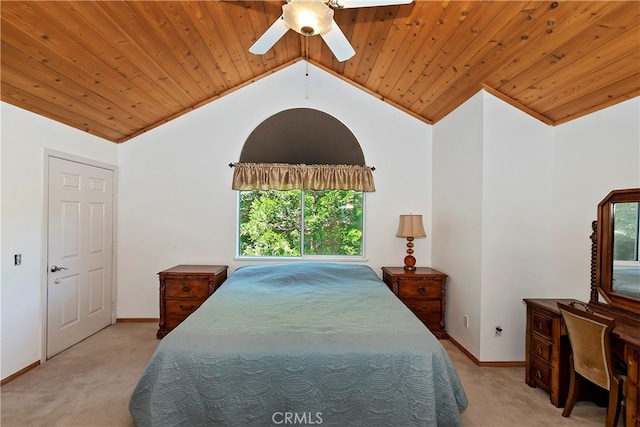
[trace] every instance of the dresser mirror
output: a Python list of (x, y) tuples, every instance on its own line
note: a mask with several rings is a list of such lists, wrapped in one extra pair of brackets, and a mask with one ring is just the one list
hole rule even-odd
[(607, 195), (598, 206), (598, 218), (594, 226), (593, 245), (592, 255), (595, 259), (592, 263), (592, 283), (591, 302), (597, 302), (600, 296), (606, 304), (636, 313), (640, 312), (640, 188), (635, 189), (615, 190)]

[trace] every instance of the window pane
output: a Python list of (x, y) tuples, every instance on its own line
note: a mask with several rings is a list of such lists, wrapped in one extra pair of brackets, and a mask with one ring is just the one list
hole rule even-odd
[(304, 255), (362, 255), (363, 192), (333, 190), (321, 191), (311, 191), (307, 190), (304, 194), (305, 207), (304, 212)]
[(254, 191), (240, 191), (240, 221), (239, 254), (246, 256), (301, 256), (301, 190), (281, 191)]
[(639, 207), (640, 203), (634, 202), (630, 203), (614, 203), (614, 261), (638, 261), (639, 235), (639, 231), (638, 227), (639, 223)]
[(239, 191), (239, 248), (238, 252), (240, 256), (270, 256), (293, 257), (326, 255), (331, 256), (361, 256), (363, 252), (363, 205), (364, 193), (360, 192), (332, 190), (326, 191), (303, 191), (299, 190), (281, 191), (255, 191)]

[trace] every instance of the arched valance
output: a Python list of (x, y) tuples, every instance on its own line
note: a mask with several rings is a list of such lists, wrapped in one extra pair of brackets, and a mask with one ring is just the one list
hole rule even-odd
[(255, 128), (244, 144), (239, 163), (234, 164), (235, 167), (232, 188), (237, 190), (266, 189), (286, 190), (293, 189), (312, 189), (317, 190), (334, 189), (364, 191), (375, 191), (371, 168), (365, 166), (364, 157), (359, 143), (351, 131), (341, 122), (329, 114), (311, 108), (296, 108), (282, 111), (268, 118)]

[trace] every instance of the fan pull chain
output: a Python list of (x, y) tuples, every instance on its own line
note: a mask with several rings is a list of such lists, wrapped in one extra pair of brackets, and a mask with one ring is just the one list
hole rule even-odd
[(305, 76), (308, 78), (305, 78), (305, 99), (309, 99), (309, 81), (308, 77), (309, 75), (308, 71), (309, 67), (309, 36), (305, 36), (305, 57), (306, 61), (305, 68), (306, 66), (305, 72)]
[(306, 74), (305, 74), (308, 78), (308, 74), (309, 56), (309, 50), (308, 52), (309, 46), (309, 37), (307, 36), (305, 36), (306, 48), (305, 46), (306, 65)]

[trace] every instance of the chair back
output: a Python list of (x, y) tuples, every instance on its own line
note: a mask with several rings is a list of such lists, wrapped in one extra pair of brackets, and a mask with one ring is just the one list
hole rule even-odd
[(612, 378), (615, 374), (611, 345), (611, 332), (615, 325), (615, 320), (595, 313), (586, 308), (580, 308), (570, 305), (558, 303), (558, 307), (560, 311), (567, 329), (572, 350), (572, 357), (575, 371), (583, 377), (607, 390), (611, 390), (611, 384)]

